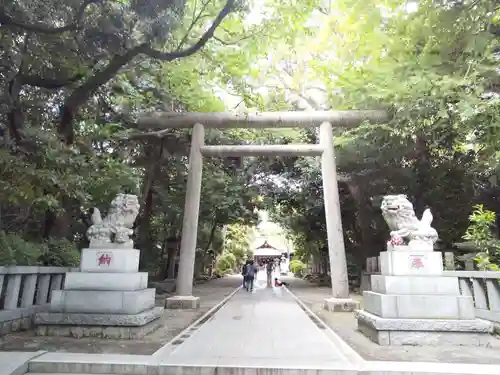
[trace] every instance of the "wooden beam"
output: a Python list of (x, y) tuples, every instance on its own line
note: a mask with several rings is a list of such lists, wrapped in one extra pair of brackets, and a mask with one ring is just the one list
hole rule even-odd
[[(333, 126), (342, 127), (353, 127), (358, 125), (365, 120), (377, 123), (388, 121), (387, 111), (377, 110), (353, 111), (342, 111), (280, 112), (230, 113), (224, 112), (216, 113), (190, 112), (186, 113), (168, 112), (156, 112), (145, 115), (139, 118), (138, 123), (139, 128), (144, 130), (149, 129), (157, 129), (188, 128), (193, 127), (195, 123), (200, 123), (209, 128), (279, 128), (302, 127), (311, 127), (318, 126), (324, 122), (330, 122)], [(149, 136), (162, 136), (153, 132)]]
[(205, 146), (201, 147), (200, 152), (205, 156), (217, 157), (240, 156), (318, 156), (322, 154), (323, 150), (322, 146), (315, 144), (309, 145), (228, 145), (218, 146), (220, 145)]

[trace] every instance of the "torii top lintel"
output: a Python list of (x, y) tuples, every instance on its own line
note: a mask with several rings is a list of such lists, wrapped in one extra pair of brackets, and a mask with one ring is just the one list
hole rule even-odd
[(188, 112), (184, 113), (170, 112), (156, 112), (145, 115), (139, 118), (138, 124), (141, 129), (145, 130), (147, 129), (156, 130), (176, 128), (189, 128), (198, 123), (211, 128), (276, 128), (309, 127), (319, 126), (322, 122), (330, 122), (333, 126), (351, 128), (358, 125), (363, 121), (367, 120), (373, 123), (381, 123), (387, 121), (388, 117), (386, 111), (380, 110), (353, 110), (351, 111), (313, 111), (309, 112), (305, 111), (295, 112), (257, 112), (249, 113), (209, 112)]

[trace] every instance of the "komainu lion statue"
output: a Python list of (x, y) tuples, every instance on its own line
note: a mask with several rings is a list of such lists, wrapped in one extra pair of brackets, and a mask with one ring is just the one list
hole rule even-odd
[(117, 246), (129, 248), (133, 248), (133, 241), (129, 238), (133, 233), (133, 224), (139, 212), (139, 203), (136, 195), (119, 194), (112, 200), (108, 214), (105, 218), (101, 218), (101, 212), (95, 207), (91, 218), (93, 224), (87, 231), (87, 236), (90, 242), (89, 247), (102, 247), (106, 245), (113, 244)]
[(420, 221), (416, 217), (412, 203), (408, 200), (406, 195), (398, 194), (400, 195), (390, 195), (384, 196), (381, 207), (382, 214), (390, 230), (391, 243), (399, 245), (423, 245), (431, 249), (438, 238), (438, 233), (431, 225), (433, 218), (430, 209), (426, 209), (423, 214)]

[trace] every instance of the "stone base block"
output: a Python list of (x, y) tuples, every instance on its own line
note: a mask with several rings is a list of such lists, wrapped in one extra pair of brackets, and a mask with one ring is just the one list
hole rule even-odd
[(32, 326), (33, 321), (32, 317), (38, 312), (43, 312), (48, 310), (49, 306), (47, 303), (43, 305), (36, 305), (22, 308), (18, 308), (14, 310), (0, 310), (0, 337), (4, 335), (22, 330), (29, 330)]
[(81, 313), (39, 313), (35, 315), (34, 320), (36, 327), (35, 331), (38, 336), (65, 336), (78, 338), (85, 337), (110, 338), (113, 339), (139, 339), (159, 328), (163, 323), (161, 319), (164, 309), (161, 307), (156, 307), (138, 314), (128, 315), (83, 314)]
[(136, 291), (97, 291), (75, 290), (60, 290), (52, 292), (51, 305), (51, 311), (55, 312), (70, 313), (121, 314), (137, 314), (143, 311), (153, 308), (155, 305), (155, 289), (149, 288)]
[(360, 302), (356, 300), (351, 299), (327, 298), (324, 302), (324, 309), (333, 312), (351, 312), (360, 309)]
[(142, 326), (162, 316), (164, 308), (160, 307), (155, 307), (137, 314), (100, 314), (70, 313), (42, 312), (35, 314), (34, 319), (34, 325), (55, 325), (98, 326)]
[(134, 340), (141, 339), (160, 328), (162, 324), (160, 320), (155, 320), (143, 326), (138, 327), (118, 326), (77, 326), (57, 325), (45, 326), (41, 325), (36, 327), (35, 330), (36, 335), (41, 336), (73, 337), (78, 339), (84, 337), (89, 337), (120, 340)]
[(126, 291), (132, 291), (146, 289), (148, 282), (148, 272), (124, 273), (112, 273), (78, 272), (68, 272), (66, 274), (64, 288), (66, 290), (87, 290)]
[(384, 252), (380, 253), (380, 260), (381, 274), (384, 275), (434, 275), (438, 276), (442, 275), (443, 269), (442, 253), (425, 251), (419, 252), (407, 251), (409, 252), (390, 251), (392, 252)]
[(94, 272), (117, 273), (117, 272), (132, 273), (138, 272), (140, 251), (133, 249), (122, 249), (112, 248), (108, 249), (102, 248), (82, 249), (80, 269), (83, 272)]
[(166, 309), (198, 309), (200, 306), (200, 298), (192, 296), (173, 296), (166, 299), (165, 304)]
[(371, 275), (371, 291), (378, 293), (393, 295), (397, 294), (402, 295), (451, 295), (460, 296), (458, 277), (429, 276), (398, 276), (376, 275)]
[(364, 307), (365, 311), (383, 318), (414, 319), (454, 319), (471, 320), (475, 318), (474, 306), (472, 297), (468, 296), (444, 295), (388, 295), (367, 291), (363, 292)]
[(357, 311), (356, 315), (359, 331), (376, 343), (383, 346), (393, 345), (398, 346), (408, 345), (415, 346), (435, 346), (442, 345), (465, 346), (474, 346), (489, 347), (494, 339), (490, 334), (493, 328), (490, 322), (477, 319), (471, 320), (444, 320), (422, 319), (390, 319), (382, 318), (364, 311)]

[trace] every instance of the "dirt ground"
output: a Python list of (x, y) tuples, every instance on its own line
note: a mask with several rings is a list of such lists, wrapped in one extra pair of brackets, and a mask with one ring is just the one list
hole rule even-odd
[[(366, 360), (389, 361), (408, 361), (456, 363), (500, 364), (500, 340), (497, 340), (491, 348), (466, 347), (454, 346), (445, 347), (393, 346), (379, 346), (357, 331), (357, 323), (353, 313), (335, 313), (324, 310), (323, 305), (324, 299), (331, 296), (329, 287), (318, 287), (306, 281), (298, 279), (290, 279), (290, 290), (300, 299), (349, 345)], [(362, 297), (354, 294), (352, 298), (362, 301)]]
[(157, 330), (141, 340), (117, 340), (90, 338), (48, 337), (36, 336), (33, 331), (16, 332), (0, 338), (0, 351), (30, 351), (43, 350), (54, 352), (93, 353), (124, 354), (150, 355), (167, 343), (214, 306), (235, 290), (239, 283), (239, 279), (224, 278), (209, 281), (204, 284), (194, 286), (193, 295), (200, 297), (201, 305), (198, 310), (165, 310), (162, 319), (164, 324)]

